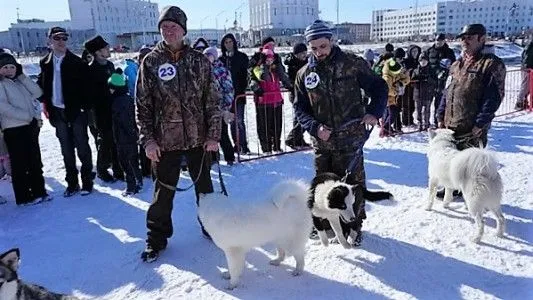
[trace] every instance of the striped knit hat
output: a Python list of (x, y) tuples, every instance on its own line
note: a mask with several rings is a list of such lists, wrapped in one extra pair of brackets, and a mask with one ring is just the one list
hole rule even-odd
[(306, 29), (304, 34), (307, 42), (318, 39), (322, 38), (326, 38), (330, 39), (331, 38), (333, 34), (330, 28), (321, 20), (316, 20), (313, 24), (309, 25)]

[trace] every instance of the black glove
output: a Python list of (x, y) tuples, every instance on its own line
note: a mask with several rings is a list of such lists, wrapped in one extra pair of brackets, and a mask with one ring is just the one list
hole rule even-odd
[(263, 89), (259, 87), (260, 88), (257, 88), (254, 92), (255, 95), (259, 97), (263, 96), (264, 94), (264, 93)]

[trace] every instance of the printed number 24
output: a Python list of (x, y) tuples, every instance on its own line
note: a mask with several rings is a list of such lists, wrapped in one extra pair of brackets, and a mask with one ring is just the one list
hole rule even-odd
[(174, 69), (171, 65), (170, 67), (160, 69), (160, 77), (165, 77), (169, 76), (169, 77), (174, 75)]

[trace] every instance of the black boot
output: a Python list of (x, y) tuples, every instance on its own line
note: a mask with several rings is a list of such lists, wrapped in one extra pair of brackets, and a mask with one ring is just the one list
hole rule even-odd
[(154, 249), (151, 245), (147, 245), (144, 251), (142, 252), (141, 257), (142, 261), (145, 262), (149, 263), (153, 262), (157, 260), (159, 256), (159, 250)]

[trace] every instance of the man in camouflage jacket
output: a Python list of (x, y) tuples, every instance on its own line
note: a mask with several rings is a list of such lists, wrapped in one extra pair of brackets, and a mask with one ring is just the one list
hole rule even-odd
[(471, 147), (478, 147), (481, 141), (483, 147), (487, 145), (487, 134), (492, 120), (501, 103), (504, 96), (506, 69), (501, 59), (489, 51), (490, 47), (485, 46), (485, 27), (481, 24), (473, 24), (465, 26), (458, 38), (462, 40), (463, 56), (451, 66), (445, 92), (438, 111), (439, 127), (445, 127), (454, 130), (457, 146), (459, 150)]
[[(140, 126), (141, 142), (144, 146), (147, 157), (151, 159), (155, 184), (153, 201), (147, 213), (147, 223), (148, 231), (147, 246), (141, 257), (145, 261), (152, 261), (158, 258), (159, 251), (166, 247), (168, 238), (172, 236), (173, 230), (171, 217), (172, 203), (179, 177), (182, 157), (187, 159), (189, 172), (194, 182), (197, 200), (199, 193), (213, 193), (213, 188), (210, 173), (210, 161), (206, 151), (217, 151), (221, 132), (221, 113), (219, 107), (219, 99), (213, 77), (210, 62), (203, 54), (183, 44), (183, 37), (186, 33), (186, 14), (177, 6), (170, 6), (162, 11), (158, 24), (163, 40), (144, 59), (141, 65), (136, 90), (138, 122)], [(204, 235), (209, 236), (202, 227)]]
[[(315, 155), (315, 166), (316, 174), (327, 172), (332, 172), (342, 177), (349, 171), (347, 183), (360, 185), (365, 188), (365, 177), (362, 148), (367, 138), (366, 126), (372, 126), (377, 124), (377, 120), (381, 117), (386, 105), (388, 88), (385, 82), (371, 70), (364, 59), (351, 54), (345, 53), (331, 43), (332, 31), (321, 21), (316, 21), (311, 25), (307, 27), (305, 35), (313, 54), (306, 65), (298, 72), (295, 83), (295, 98), (294, 107), (298, 120), (304, 129), (309, 132), (312, 138)], [(362, 210), (357, 221), (358, 238), (354, 243), (359, 244), (362, 237), (361, 233), (362, 221), (365, 217), (363, 200), (362, 208), (356, 207), (356, 211)], [(372, 99), (368, 106), (363, 99), (361, 89)]]

